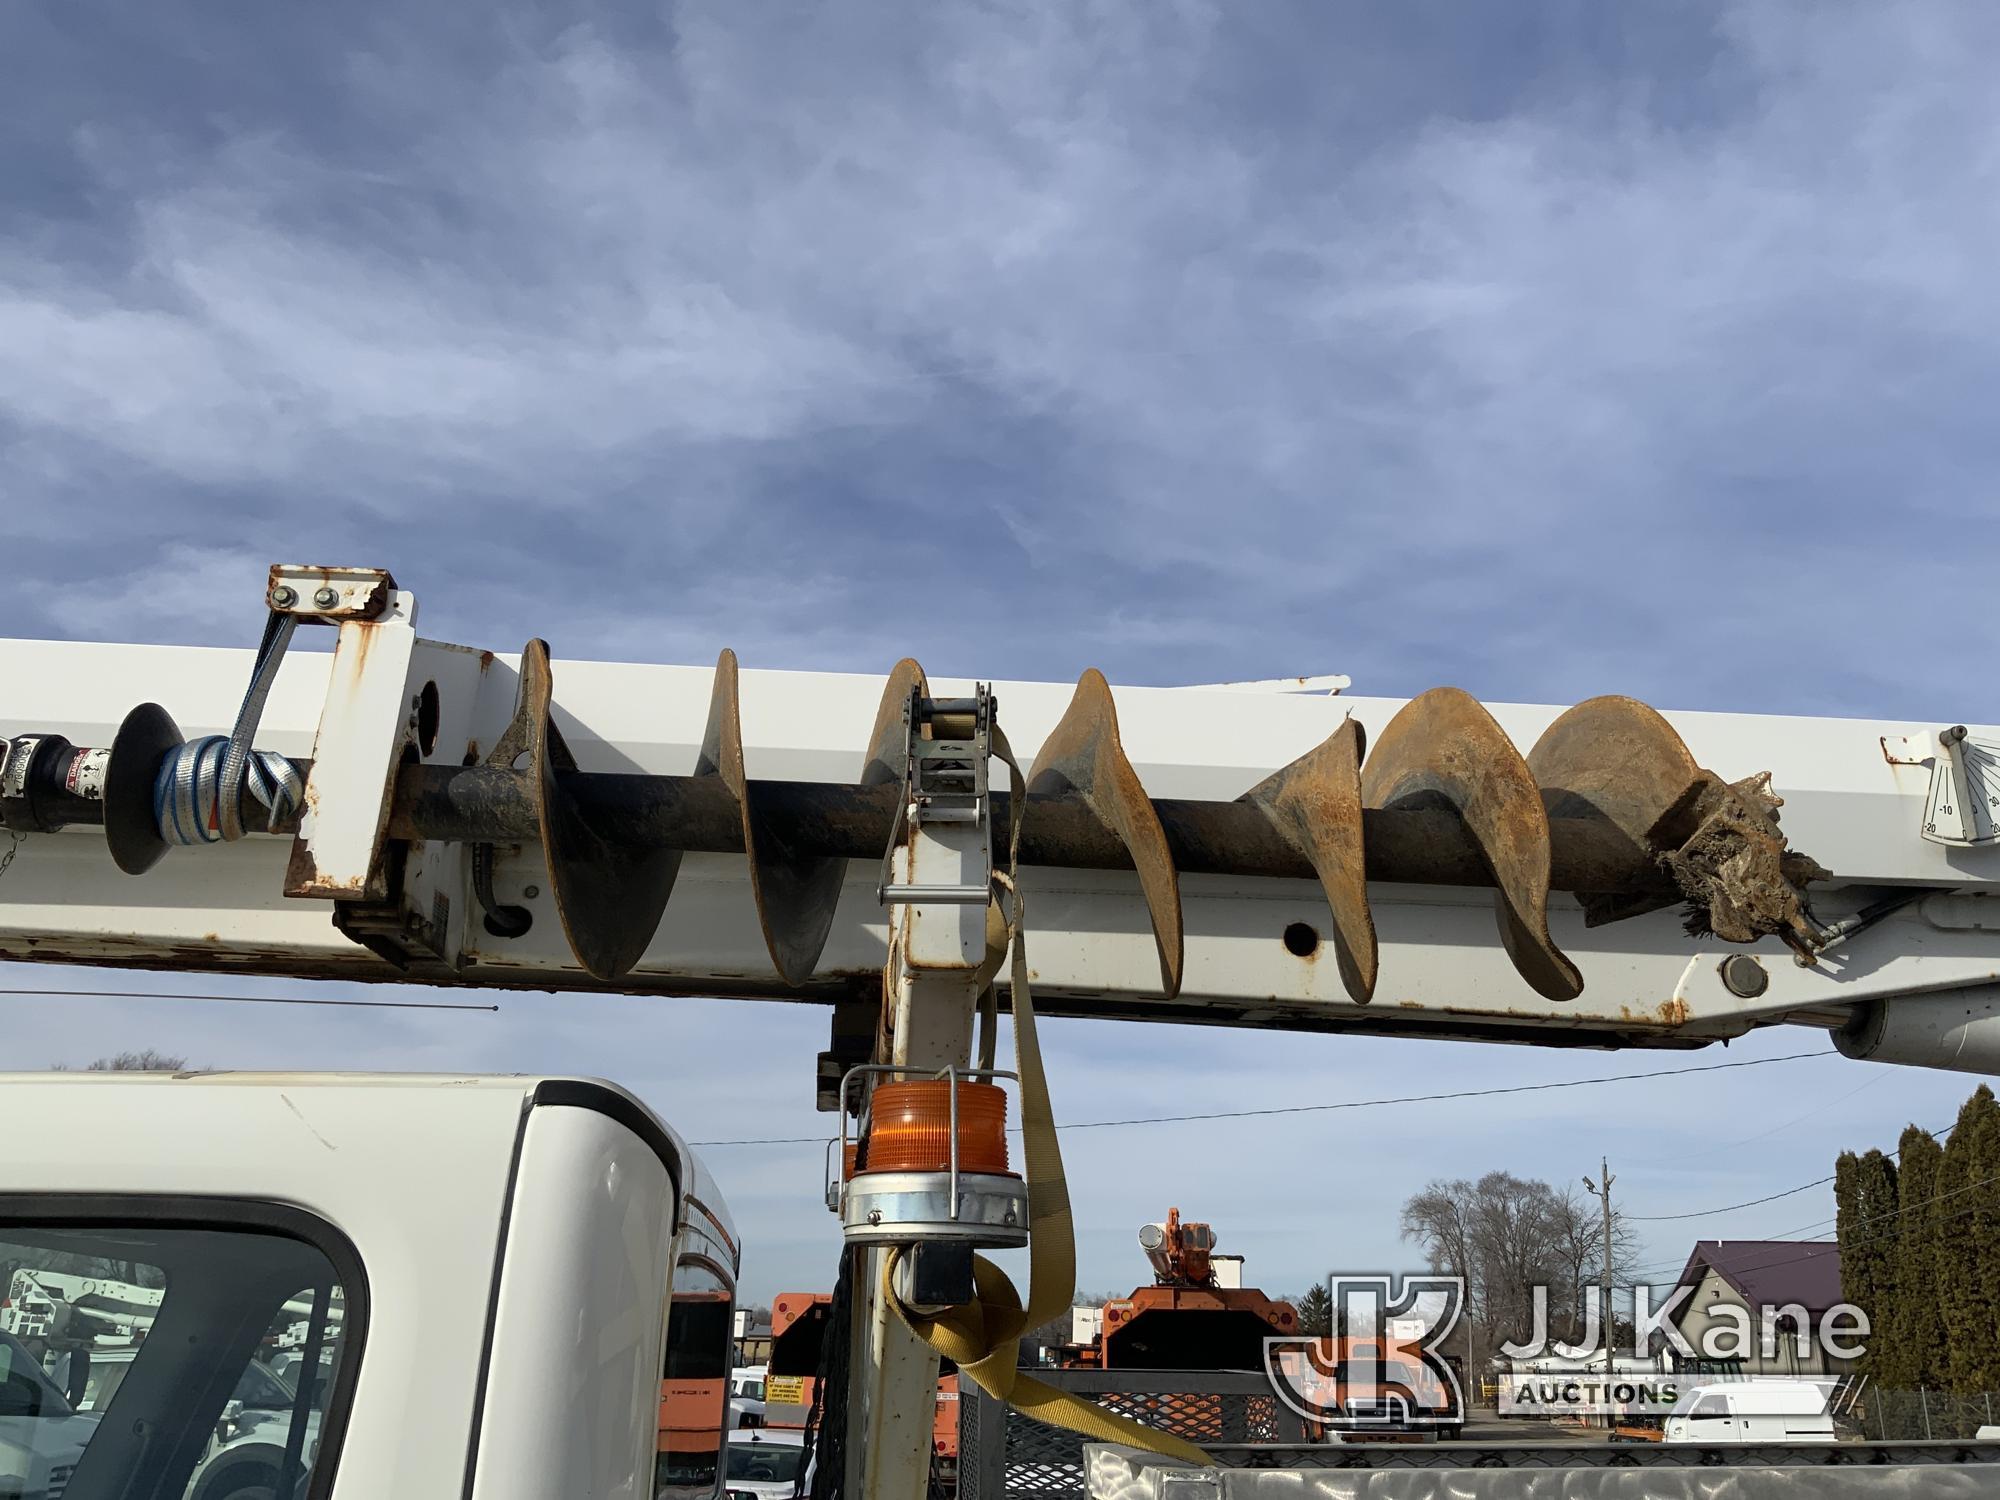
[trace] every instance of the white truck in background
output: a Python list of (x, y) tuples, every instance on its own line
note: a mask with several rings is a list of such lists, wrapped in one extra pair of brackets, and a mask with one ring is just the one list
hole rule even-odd
[[(721, 1379), (704, 1456), (690, 1453), (687, 1406), (674, 1423), (681, 1451), (668, 1458), (663, 1393), (674, 1296), (733, 1300), (739, 1253), (721, 1199), (687, 1146), (634, 1097), (606, 1083), (556, 1078), (268, 1074), (191, 1076), (48, 1073), (0, 1078), (21, 1118), (74, 1122), (64, 1129), (14, 1133), (0, 1162), (0, 1286), (24, 1269), (73, 1279), (115, 1263), (166, 1289), (114, 1356), (127, 1365), (103, 1409), (79, 1414), (43, 1370), (36, 1339), (10, 1338), (0, 1416), (13, 1461), (0, 1489), (11, 1500), (269, 1500), (604, 1497), (704, 1500), (722, 1490)], [(280, 1335), (330, 1381), (275, 1382), (294, 1396), (289, 1412), (259, 1411), (255, 1444), (246, 1444), (239, 1386)], [(727, 1370), (729, 1318), (684, 1320), (724, 1337), (692, 1363)]]

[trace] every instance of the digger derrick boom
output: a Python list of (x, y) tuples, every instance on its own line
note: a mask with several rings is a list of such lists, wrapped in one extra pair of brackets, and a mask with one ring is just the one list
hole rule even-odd
[[(1855, 1048), (1964, 1053), (1962, 1020), (1986, 1015), (2000, 964), (2000, 853), (1932, 842), (1938, 746), (1926, 725), (1653, 711), (1628, 699), (1599, 698), (1573, 709), (1479, 703), (1449, 688), (1406, 701), (1213, 688), (1110, 688), (1093, 672), (1071, 685), (994, 682), (999, 721), (1031, 777), (1023, 848), (1037, 998), (1047, 1013), (1593, 1045), (1695, 1046), (1780, 1020), (1846, 1028)], [(252, 664), (249, 651), (20, 641), (0, 643), (0, 732), (18, 747), (0, 782), (0, 811), (21, 834), (0, 885), (0, 957), (368, 980), (827, 1001), (879, 997), (891, 924), (878, 893), (904, 793), (908, 704), (972, 702), (975, 683), (927, 680), (912, 661), (883, 678), (736, 669), (551, 661), (539, 641), (511, 656), (420, 639), (412, 596), (366, 570), (332, 570), (342, 603), (306, 621), (339, 625), (333, 653), (294, 651), (277, 671), (254, 743), (298, 763), (304, 802), (239, 841), (168, 851), (134, 877), (106, 853), (145, 838), (129, 768), (119, 797), (9, 795), (25, 736), (63, 736), (76, 747), (133, 746), (132, 766), (178, 734), (228, 734)], [(988, 800), (994, 843), (1003, 844), (1011, 800), (997, 783)], [(1913, 995), (1941, 997), (1913, 1031)]]

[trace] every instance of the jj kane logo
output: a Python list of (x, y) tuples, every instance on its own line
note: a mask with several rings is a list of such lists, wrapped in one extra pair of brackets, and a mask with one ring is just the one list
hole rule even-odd
[(1453, 1277), (1364, 1275), (1332, 1277), (1328, 1292), (1336, 1332), (1323, 1338), (1272, 1338), (1265, 1341), (1266, 1370), (1276, 1392), (1289, 1408), (1322, 1428), (1357, 1431), (1457, 1426), (1464, 1421), (1464, 1398), (1457, 1371), (1441, 1352), (1464, 1308), (1464, 1281)]

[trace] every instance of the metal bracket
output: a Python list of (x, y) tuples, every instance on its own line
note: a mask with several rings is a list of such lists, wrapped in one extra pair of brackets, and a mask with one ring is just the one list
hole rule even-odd
[[(930, 903), (984, 906), (990, 898), (993, 862), (992, 815), (989, 779), (992, 729), (996, 703), (987, 685), (980, 683), (971, 699), (931, 699), (920, 682), (912, 687), (904, 711), (905, 764), (903, 796), (884, 856), (877, 897), (883, 904)], [(895, 880), (895, 853), (923, 824), (977, 824), (981, 831), (979, 879), (956, 884), (915, 884)]]
[(408, 906), (408, 845), (392, 842), (385, 848), (385, 875), (390, 893), (381, 901), (339, 901), (334, 904), (332, 921), (336, 929), (399, 970), (421, 980), (442, 981), (463, 972), (467, 962), (452, 938), (452, 903), (443, 889), (434, 890), (426, 912)]
[(269, 569), (266, 600), (272, 612), (297, 616), (300, 620), (336, 624), (344, 620), (374, 620), (389, 608), (395, 589), (394, 579), (386, 570), (278, 564)]

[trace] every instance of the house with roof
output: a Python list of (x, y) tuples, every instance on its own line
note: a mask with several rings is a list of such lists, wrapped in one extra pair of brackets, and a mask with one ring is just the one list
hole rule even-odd
[[(1671, 1320), (1697, 1353), (1679, 1358), (1680, 1365), (1710, 1372), (1837, 1376), (1852, 1372), (1856, 1359), (1829, 1354), (1824, 1341), (1829, 1313), (1843, 1306), (1839, 1249), (1833, 1241), (1697, 1241), (1674, 1290), (1688, 1289)], [(1850, 1347), (1864, 1341), (1844, 1312), (1830, 1326), (1837, 1346)]]

